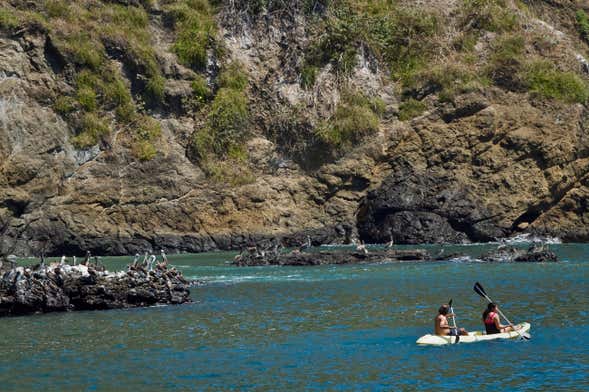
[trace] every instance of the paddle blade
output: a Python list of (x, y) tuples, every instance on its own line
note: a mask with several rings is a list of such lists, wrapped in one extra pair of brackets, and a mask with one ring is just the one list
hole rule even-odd
[(480, 283), (478, 282), (476, 282), (473, 288), (474, 291), (478, 294), (483, 297), (486, 297), (486, 293), (484, 289)]
[(451, 307), (452, 309), (452, 305), (453, 299), (450, 299), (448, 303), (450, 309)]

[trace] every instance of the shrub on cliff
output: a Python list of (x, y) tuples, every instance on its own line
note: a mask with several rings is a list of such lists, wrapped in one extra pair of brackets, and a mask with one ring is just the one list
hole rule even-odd
[(437, 92), (440, 101), (449, 102), (453, 101), (457, 95), (475, 91), (489, 85), (489, 81), (478, 69), (459, 63), (450, 63), (448, 64), (436, 65), (415, 75), (408, 84), (410, 88), (406, 94), (418, 96), (420, 91)]
[(511, 11), (506, 0), (463, 0), (462, 13), (462, 24), (466, 30), (482, 30), (494, 32), (505, 32), (517, 30), (520, 23), (516, 14)]
[[(235, 151), (246, 139), (249, 120), (248, 98), (245, 93), (248, 79), (239, 63), (233, 62), (225, 66), (219, 76), (218, 81), (219, 88), (209, 108), (205, 127), (195, 133), (193, 141), (193, 149), (201, 162), (208, 158), (222, 158), (227, 157), (230, 151)], [(207, 94), (206, 82), (203, 80), (192, 85), (197, 88), (199, 94)]]
[(7, 8), (2, 8), (0, 11), (0, 30), (14, 30), (20, 25), (20, 21), (17, 15), (11, 10)]
[[(200, 166), (211, 180), (235, 186), (254, 181), (247, 163), (247, 152), (244, 146), (248, 136), (249, 120), (249, 101), (245, 91), (248, 84), (248, 78), (241, 65), (237, 62), (233, 62), (224, 66), (217, 80), (219, 88), (207, 109), (206, 125), (193, 134), (191, 149)], [(204, 79), (199, 77), (192, 84), (196, 96), (200, 103), (205, 103), (212, 95)]]
[(238, 91), (243, 91), (247, 87), (248, 83), (248, 78), (243, 70), (241, 65), (237, 62), (232, 62), (224, 67), (218, 78), (218, 83), (220, 88), (227, 88), (232, 89)]
[(524, 72), (524, 77), (530, 92), (544, 98), (550, 98), (560, 100), (569, 103), (580, 103), (585, 104), (589, 96), (589, 88), (586, 82), (573, 72), (564, 72), (559, 70), (551, 63), (547, 61), (536, 61), (526, 65)]
[(406, 121), (414, 118), (422, 114), (428, 105), (416, 99), (411, 98), (406, 101), (400, 104), (399, 109), (399, 120)]
[(512, 91), (519, 91), (522, 87), (522, 83), (520, 79), (519, 71), (523, 63), (525, 62), (523, 56), (525, 48), (525, 39), (519, 35), (508, 35), (498, 39), (496, 43), (492, 46), (492, 51), (487, 69), (488, 76), (493, 80), (496, 85), (503, 87)]
[(131, 125), (135, 128), (134, 136), (133, 149), (134, 156), (143, 161), (150, 160), (157, 154), (157, 150), (154, 144), (161, 135), (161, 126), (159, 122), (151, 117), (146, 115), (142, 115), (137, 118), (136, 123)]
[(332, 117), (327, 120), (320, 123), (316, 129), (316, 135), (328, 145), (337, 150), (348, 150), (355, 144), (360, 142), (363, 138), (377, 132), (379, 127), (379, 115), (381, 115), (383, 110), (383, 105), (382, 101), (376, 98), (371, 99), (358, 92), (351, 92), (347, 91), (342, 94), (341, 99)]
[(88, 148), (98, 143), (100, 139), (106, 136), (110, 133), (110, 129), (106, 122), (99, 117), (96, 113), (86, 113), (81, 120), (80, 125), (80, 132), (74, 137), (72, 141), (75, 146), (79, 148)]
[(589, 43), (589, 16), (582, 10), (578, 10), (576, 13), (577, 30), (578, 30), (580, 35), (582, 39)]
[(207, 121), (207, 127), (212, 136), (212, 143), (211, 148), (217, 155), (222, 156), (226, 154), (230, 147), (243, 141), (245, 137), (245, 133), (248, 120), (248, 104), (247, 97), (242, 92), (228, 88), (222, 88), (218, 92), (211, 106)]
[(196, 100), (199, 105), (204, 103), (210, 99), (212, 95), (212, 92), (207, 83), (206, 79), (199, 75), (197, 75), (191, 84), (194, 96)]
[(207, 0), (185, 0), (166, 6), (166, 18), (169, 24), (173, 26), (176, 32), (176, 37), (173, 49), (180, 61), (186, 65), (195, 69), (201, 69), (206, 66), (207, 56), (207, 49), (214, 38), (216, 33), (216, 24), (214, 18), (213, 11)]
[(394, 78), (404, 80), (426, 64), (432, 55), (435, 46), (432, 38), (440, 28), (436, 13), (399, 6), (386, 0), (379, 0), (368, 2), (347, 1), (330, 3), (331, 12), (321, 25), (319, 38), (313, 41), (306, 51), (304, 69), (308, 74), (302, 73), (301, 82), (306, 88), (314, 83), (314, 73), (310, 75), (309, 71), (331, 63), (337, 73), (348, 74), (356, 65), (359, 48), (367, 49), (388, 65)]

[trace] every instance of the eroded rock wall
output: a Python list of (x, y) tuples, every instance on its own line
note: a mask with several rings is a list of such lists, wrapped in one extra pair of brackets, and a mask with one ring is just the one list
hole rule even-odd
[[(458, 94), (449, 103), (436, 100), (435, 85), (428, 94), (426, 110), (411, 120), (399, 121), (399, 103), (402, 93), (386, 68), (367, 47), (358, 52), (355, 68), (344, 80), (327, 65), (318, 72), (313, 88), (301, 88), (300, 75), (302, 57), (314, 32), (305, 16), (295, 9), (254, 18), (225, 4), (217, 18), (229, 60), (238, 60), (247, 72), (252, 124), (251, 135), (246, 144), (254, 179), (243, 186), (212, 182), (189, 154), (191, 135), (203, 126), (203, 119), (184, 106), (190, 71), (179, 64), (171, 49), (173, 42), (153, 11), (153, 43), (166, 79), (166, 105), (150, 112), (163, 126), (156, 156), (142, 162), (130, 156), (123, 129), (116, 129), (110, 138), (91, 148), (77, 150), (70, 140), (76, 132), (52, 109), (56, 96), (73, 88), (46, 31), (32, 29), (0, 35), (0, 254), (79, 253), (123, 254), (163, 247), (171, 251), (199, 251), (240, 248), (252, 240), (274, 237), (284, 238), (286, 245), (300, 243), (309, 235), (315, 243), (345, 242), (359, 236), (369, 242), (395, 241), (404, 243), (485, 241), (523, 231), (558, 236), (571, 241), (589, 240), (587, 203), (589, 162), (586, 106), (532, 97), (529, 92), (489, 86)], [(359, 89), (385, 103), (378, 131), (346, 152), (334, 155), (317, 144), (294, 150), (291, 135), (310, 135), (321, 119), (331, 117), (344, 88)], [(536, 18), (548, 15), (552, 5), (542, 2), (537, 15), (529, 20), (528, 31), (539, 33), (556, 42), (547, 56), (560, 57), (567, 67), (581, 67), (574, 55), (587, 51), (563, 8), (547, 22)], [(451, 19), (461, 5), (456, 2), (423, 2), (414, 6), (434, 9)], [(494, 38), (490, 32), (474, 50), (485, 60), (486, 43)], [(448, 46), (454, 39), (450, 30), (440, 43)], [(209, 72), (215, 73), (214, 57)]]

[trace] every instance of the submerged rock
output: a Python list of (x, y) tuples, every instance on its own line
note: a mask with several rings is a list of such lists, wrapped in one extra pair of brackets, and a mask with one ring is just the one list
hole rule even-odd
[(20, 266), (3, 272), (0, 281), (0, 316), (18, 315), (59, 311), (111, 309), (150, 306), (160, 304), (179, 304), (191, 302), (189, 287), (189, 282), (185, 280), (180, 272), (161, 263), (153, 271), (147, 271), (140, 266), (131, 267), (126, 271), (116, 272), (100, 271), (92, 266), (81, 265), (53, 264), (47, 267), (38, 265), (32, 268), (28, 268)]

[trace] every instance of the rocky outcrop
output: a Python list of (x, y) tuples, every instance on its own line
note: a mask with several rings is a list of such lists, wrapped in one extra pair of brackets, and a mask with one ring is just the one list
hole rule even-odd
[(53, 264), (47, 267), (38, 265), (32, 268), (16, 267), (3, 272), (0, 281), (0, 316), (5, 316), (62, 311), (89, 310), (99, 310), (151, 306), (165, 304), (181, 304), (190, 302), (189, 282), (185, 280), (180, 272), (162, 265), (151, 271), (138, 267), (129, 268), (128, 271), (113, 273), (106, 271), (100, 271), (91, 266), (81, 265)]
[(545, 246), (538, 246), (534, 245), (526, 249), (521, 249), (516, 247), (503, 245), (496, 249), (481, 256), (482, 261), (495, 262), (557, 262), (558, 258), (557, 255)]
[[(278, 254), (262, 254), (250, 255), (244, 252), (234, 260), (233, 264), (239, 266), (259, 266), (270, 265), (293, 266), (309, 266), (329, 264), (345, 264), (368, 263), (394, 261), (429, 261), (434, 260), (427, 251), (419, 249), (411, 250), (370, 250), (364, 251), (337, 250), (329, 251), (307, 252), (296, 251)], [(440, 262), (443, 259), (435, 259)], [(446, 260), (454, 256), (449, 256)]]
[(586, 239), (587, 232), (583, 221), (589, 213), (580, 198), (586, 193), (589, 170), (588, 140), (584, 129), (587, 115), (586, 109), (580, 105), (572, 107), (554, 103), (550, 106), (540, 102), (517, 102), (519, 96), (498, 90), (488, 92), (488, 107), (447, 124), (442, 110), (417, 119), (401, 130), (403, 136), (391, 148), (388, 160), (390, 167), (389, 175), (362, 200), (358, 215), (358, 226), (361, 238), (367, 242), (387, 242), (392, 234), (396, 242), (412, 243), (429, 242), (483, 242), (524, 232), (560, 237), (565, 240)]

